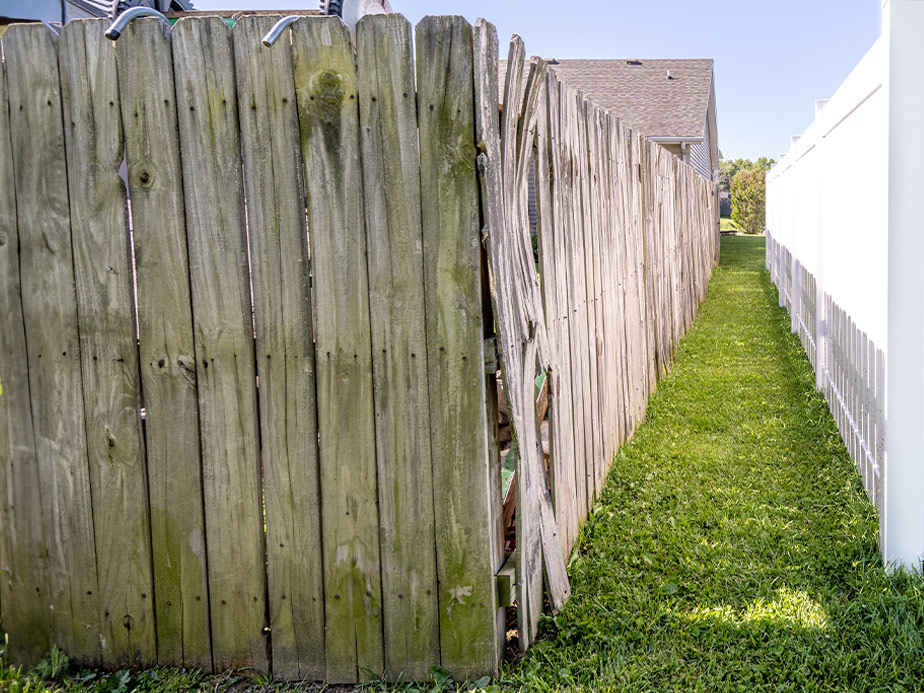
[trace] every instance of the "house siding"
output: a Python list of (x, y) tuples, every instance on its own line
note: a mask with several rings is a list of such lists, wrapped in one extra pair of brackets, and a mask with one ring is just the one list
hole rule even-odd
[(690, 146), (690, 162), (698, 173), (705, 178), (709, 180), (713, 180), (713, 169), (711, 159), (711, 146), (708, 122), (704, 127), (702, 143)]

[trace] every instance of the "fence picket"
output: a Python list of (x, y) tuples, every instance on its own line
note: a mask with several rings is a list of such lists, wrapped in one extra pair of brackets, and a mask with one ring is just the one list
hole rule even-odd
[(252, 313), (243, 198), (240, 140), (234, 70), (212, 70), (213, 65), (234, 65), (230, 27), (218, 17), (180, 19), (173, 29), (173, 52), (188, 237), (200, 419), (213, 660), (217, 670), (246, 666), (267, 672), (269, 665), (264, 630), (266, 583), (263, 534), (262, 489), (259, 451)]
[(353, 682), (366, 672), (379, 676), (384, 674), (380, 558), (370, 315), (356, 78), (350, 30), (336, 17), (323, 19), (305, 18), (293, 24), (292, 48), (306, 186), (313, 276), (321, 479), (322, 535), (324, 563), (326, 678), (332, 683)]
[(141, 376), (145, 410), (145, 432), (158, 650), (159, 662), (211, 670), (212, 664), (199, 433), (199, 419), (186, 231), (171, 44), (162, 22), (152, 18), (132, 21), (116, 45), (119, 88), (132, 216)]
[(431, 457), (424, 277), (417, 115), (411, 25), (399, 14), (366, 17), (357, 25), (358, 85), (363, 153), (363, 172), (371, 305), (377, 453), (379, 484), (379, 514), (382, 560), (385, 666), (389, 676), (401, 675), (411, 680), (426, 679), (433, 662), (439, 659), (439, 620), (434, 536), (433, 461)]
[(236, 71), (253, 288), (262, 459), (265, 487), (267, 576), (274, 676), (287, 679), (322, 679), (325, 673), (323, 581), (321, 544), (315, 359), (310, 287), (310, 267), (305, 210), (305, 191), (300, 152), (299, 126), (289, 41), (281, 41), (271, 47), (261, 46), (261, 39), (272, 27), (276, 18), (265, 16), (241, 17), (232, 30)]
[(52, 638), (75, 662), (93, 666), (101, 663), (99, 591), (88, 460), (69, 205), (65, 178), (66, 160), (56, 36), (42, 24), (11, 26), (3, 36), (3, 50), (8, 72), (11, 135), (19, 236), (22, 303), (28, 350), (30, 392), (41, 499), (44, 512), (45, 543), (50, 589), (46, 605), (51, 608)]
[(472, 27), (461, 17), (426, 17), (416, 28), (418, 103), (421, 155), (420, 165), (430, 398), (440, 615), (441, 661), (458, 680), (497, 669), (499, 640), (496, 616), (496, 593), (492, 568), (492, 542), (496, 541), (489, 507), (489, 444), (485, 414), (485, 386), (480, 261), (480, 235), (476, 170), (475, 118)]
[(104, 36), (106, 20), (68, 22), (58, 42), (64, 115), (69, 190), (87, 437), (100, 592), (102, 663), (106, 667), (149, 666), (157, 662), (147, 485), (141, 415), (139, 359), (136, 337), (126, 186), (117, 173), (124, 155), (114, 46)]
[(9, 106), (7, 94), (7, 65), (0, 67), (0, 360), (3, 364), (0, 403), (0, 515), (3, 521), (3, 530), (0, 534), (0, 619), (6, 632), (15, 634), (7, 644), (10, 660), (33, 666), (50, 645), (50, 620), (46, 602), (49, 589), (45, 555), (40, 489), (39, 460), (36, 454), (29, 386), (29, 372), (20, 275), (19, 234), (17, 222), (16, 179), (12, 155)]

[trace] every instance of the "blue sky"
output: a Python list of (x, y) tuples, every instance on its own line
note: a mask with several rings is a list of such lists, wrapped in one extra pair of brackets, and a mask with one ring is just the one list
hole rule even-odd
[[(502, 40), (515, 32), (524, 38), (528, 53), (550, 58), (715, 58), (720, 148), (726, 158), (767, 156), (775, 159), (788, 148), (791, 135), (800, 134), (813, 119), (815, 99), (829, 97), (879, 36), (881, 23), (880, 0), (556, 0), (390, 0), (394, 8), (414, 23), (427, 14), (462, 14), (472, 21), (483, 16), (496, 24)], [(193, 0), (197, 9), (311, 9), (318, 6), (316, 0)]]

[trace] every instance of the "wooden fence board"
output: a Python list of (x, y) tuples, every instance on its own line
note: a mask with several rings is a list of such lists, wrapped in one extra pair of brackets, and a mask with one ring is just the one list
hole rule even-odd
[(211, 625), (214, 667), (221, 670), (245, 665), (266, 672), (269, 665), (264, 631), (266, 581), (263, 536), (262, 488), (259, 458), (254, 347), (243, 197), (236, 86), (233, 69), (215, 70), (214, 65), (234, 65), (230, 29), (220, 18), (189, 18), (180, 20), (173, 29), (173, 51), (188, 236), (201, 433)]
[(28, 360), (20, 279), (19, 238), (7, 88), (6, 65), (0, 67), (0, 360), (2, 364), (0, 406), (0, 519), (3, 528), (0, 534), (0, 617), (5, 631), (13, 635), (7, 644), (9, 660), (33, 666), (50, 645), (50, 620), (46, 602), (49, 592), (45, 556), (39, 472), (35, 446), (30, 398)]
[(43, 506), (50, 592), (46, 603), (52, 610), (53, 641), (77, 663), (91, 665), (100, 664), (99, 594), (81, 374), (69, 204), (65, 176), (66, 162), (59, 76), (55, 35), (41, 24), (11, 26), (2, 38), (8, 73), (11, 135), (19, 233), (21, 282), (36, 453)]
[(433, 460), (431, 454), (424, 274), (417, 116), (411, 24), (398, 14), (365, 17), (357, 26), (358, 77), (371, 308), (377, 456), (379, 480), (379, 506), (386, 673), (391, 678), (426, 680), (432, 663), (439, 660), (439, 619), (434, 531)]
[(462, 17), (427, 17), (416, 28), (418, 103), (421, 151), (421, 187), (430, 392), (440, 616), (441, 664), (460, 680), (496, 670), (499, 661), (495, 587), (492, 566), (492, 542), (497, 540), (490, 521), (489, 460), (483, 369), (484, 359), (480, 262), (480, 236), (476, 171), (475, 114), (473, 79), (473, 29)]
[(145, 410), (145, 431), (158, 649), (159, 662), (209, 670), (212, 666), (204, 513), (199, 440), (199, 416), (185, 216), (171, 45), (164, 23), (155, 18), (143, 18), (130, 23), (116, 45), (119, 86), (132, 219), (135, 265), (141, 378)]
[(70, 21), (61, 32), (59, 47), (69, 191), (87, 436), (100, 593), (102, 660), (105, 667), (150, 666), (157, 662), (147, 483), (141, 413), (139, 358), (136, 336), (126, 186), (117, 173), (124, 157), (116, 65), (116, 48), (104, 36), (107, 20)]
[(331, 682), (352, 682), (364, 671), (379, 676), (384, 673), (381, 588), (370, 318), (356, 78), (350, 32), (339, 19), (305, 18), (293, 25), (293, 58), (307, 194), (314, 294), (321, 480), (322, 534), (324, 554), (327, 679)]
[(579, 146), (578, 116), (582, 97), (574, 89), (568, 88), (564, 117), (564, 126), (567, 137), (567, 157), (571, 172), (570, 186), (568, 190), (571, 221), (568, 250), (571, 261), (570, 281), (572, 290), (571, 359), (578, 367), (578, 385), (576, 404), (580, 411), (578, 415), (583, 428), (584, 447), (576, 471), (585, 490), (578, 496), (584, 495), (582, 517), (588, 512), (594, 501), (593, 489), (594, 471), (594, 435), (592, 409), (592, 394), (587, 344), (588, 322), (588, 304), (587, 300), (583, 210), (581, 206), (582, 172), (582, 151)]
[(550, 421), (552, 428), (551, 448), (552, 496), (563, 556), (568, 556), (576, 538), (578, 522), (575, 494), (575, 469), (573, 437), (570, 433), (574, 425), (567, 315), (567, 278), (562, 234), (560, 202), (554, 190), (559, 178), (560, 156), (556, 151), (559, 146), (559, 84), (552, 71), (548, 71), (542, 90), (537, 126), (537, 202), (539, 209), (537, 231), (539, 235), (542, 284), (552, 356)]
[(273, 675), (285, 679), (323, 679), (325, 674), (324, 611), (314, 338), (310, 286), (310, 264), (305, 210), (306, 203), (291, 49), (288, 36), (271, 47), (263, 47), (260, 41), (278, 19), (270, 16), (241, 17), (232, 30), (236, 71), (253, 288), (262, 460), (265, 488), (267, 571)]

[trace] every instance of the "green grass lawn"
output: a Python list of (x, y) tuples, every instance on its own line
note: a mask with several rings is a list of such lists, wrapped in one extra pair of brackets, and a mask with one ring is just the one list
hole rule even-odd
[(814, 392), (812, 372), (764, 270), (764, 237), (723, 237), (722, 259), (696, 325), (682, 342), (673, 370), (651, 401), (646, 424), (618, 456), (602, 496), (584, 530), (580, 550), (569, 563), (573, 594), (563, 613), (544, 622), (543, 639), (507, 677), (511, 686), (531, 690), (580, 689), (632, 691), (924, 691), (924, 582), (918, 577), (884, 575), (877, 550), (877, 518), (863, 492), (822, 397)]
[(720, 232), (731, 231), (738, 231), (738, 226), (732, 220), (730, 217), (720, 217)]
[[(924, 580), (904, 575), (885, 577), (877, 550), (877, 519), (863, 492), (822, 397), (814, 392), (811, 370), (763, 268), (764, 237), (723, 237), (722, 259), (696, 325), (681, 343), (673, 370), (651, 401), (647, 421), (617, 458), (604, 491), (584, 529), (580, 547), (569, 565), (573, 594), (563, 613), (542, 622), (542, 637), (518, 666), (506, 669), (490, 690), (742, 691), (924, 691)], [(128, 675), (125, 688), (112, 676), (94, 675), (83, 684), (72, 678), (68, 690), (221, 690), (223, 678), (156, 670)], [(269, 686), (237, 680), (230, 689), (270, 690)], [(447, 690), (453, 684), (433, 683), (419, 690)], [(13, 687), (0, 676), (0, 690), (34, 690)], [(24, 682), (23, 675), (6, 680)]]

